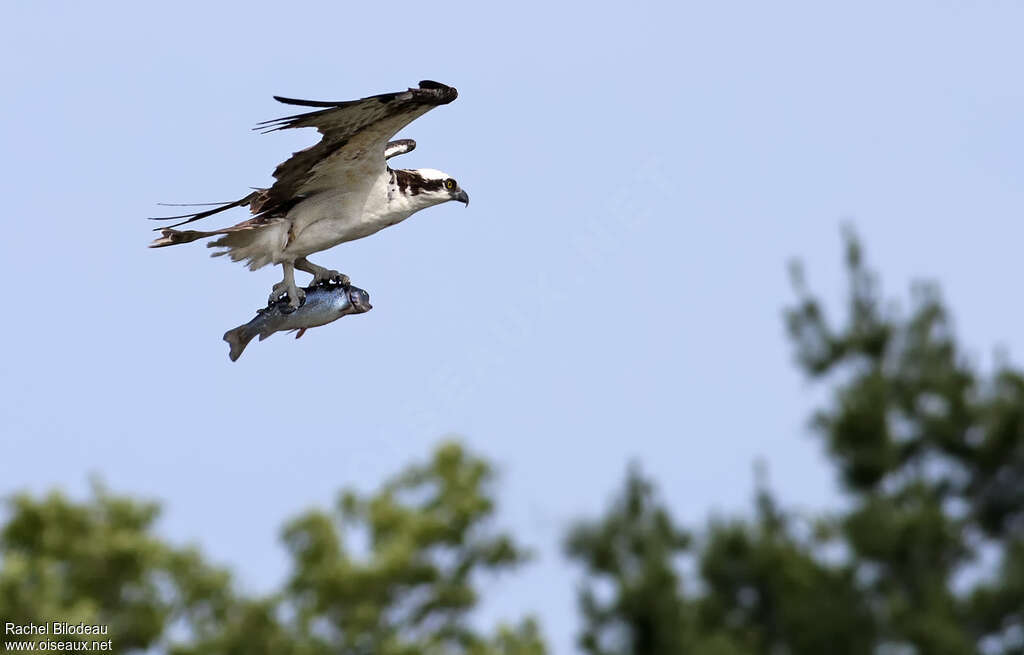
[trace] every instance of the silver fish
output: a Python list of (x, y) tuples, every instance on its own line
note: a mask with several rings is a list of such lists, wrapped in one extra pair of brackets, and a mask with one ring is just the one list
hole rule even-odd
[(301, 337), (308, 328), (325, 325), (347, 315), (364, 313), (372, 309), (367, 291), (355, 287), (336, 284), (323, 284), (306, 288), (305, 302), (295, 310), (291, 310), (286, 298), (257, 311), (257, 316), (249, 322), (226, 332), (223, 338), (230, 346), (229, 358), (235, 362), (250, 341), (258, 335), (260, 342), (276, 332), (288, 330), (298, 331), (296, 338)]

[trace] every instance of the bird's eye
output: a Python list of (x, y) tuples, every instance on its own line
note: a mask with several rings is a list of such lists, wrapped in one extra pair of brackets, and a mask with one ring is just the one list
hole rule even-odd
[(454, 179), (449, 178), (445, 180), (444, 184), (445, 188), (449, 190), (453, 190), (457, 185)]

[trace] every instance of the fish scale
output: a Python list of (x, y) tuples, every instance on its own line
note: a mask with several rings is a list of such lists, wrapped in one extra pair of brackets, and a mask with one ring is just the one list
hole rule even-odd
[(252, 320), (225, 333), (224, 339), (230, 346), (229, 356), (232, 361), (236, 361), (250, 341), (258, 335), (260, 341), (279, 331), (298, 331), (297, 338), (302, 336), (307, 329), (328, 324), (346, 315), (364, 313), (370, 310), (369, 295), (365, 290), (349, 285), (329, 283), (305, 288), (305, 302), (292, 312), (287, 300), (283, 299), (257, 311), (257, 315)]

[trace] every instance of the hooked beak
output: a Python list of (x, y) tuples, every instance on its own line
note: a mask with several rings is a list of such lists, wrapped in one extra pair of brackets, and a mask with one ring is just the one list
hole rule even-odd
[(458, 193), (452, 197), (452, 199), (463, 203), (468, 207), (469, 201), (469, 196), (465, 191), (460, 189)]

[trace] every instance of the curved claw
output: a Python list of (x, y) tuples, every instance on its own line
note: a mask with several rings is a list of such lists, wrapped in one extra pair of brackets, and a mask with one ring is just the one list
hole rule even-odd
[(305, 300), (305, 291), (292, 285), (290, 286), (283, 282), (274, 285), (268, 300), (268, 307), (286, 300), (286, 304), (281, 309), (286, 313), (290, 313), (300, 307)]
[(322, 276), (316, 276), (311, 283), (311, 286), (323, 286), (338, 285), (346, 287), (350, 286), (350, 280), (347, 275), (334, 271), (329, 271)]
[(311, 287), (315, 286), (337, 284), (346, 287), (350, 285), (349, 277), (337, 271), (313, 264), (305, 258), (300, 258), (295, 261), (295, 269), (313, 274), (313, 278), (310, 284)]

